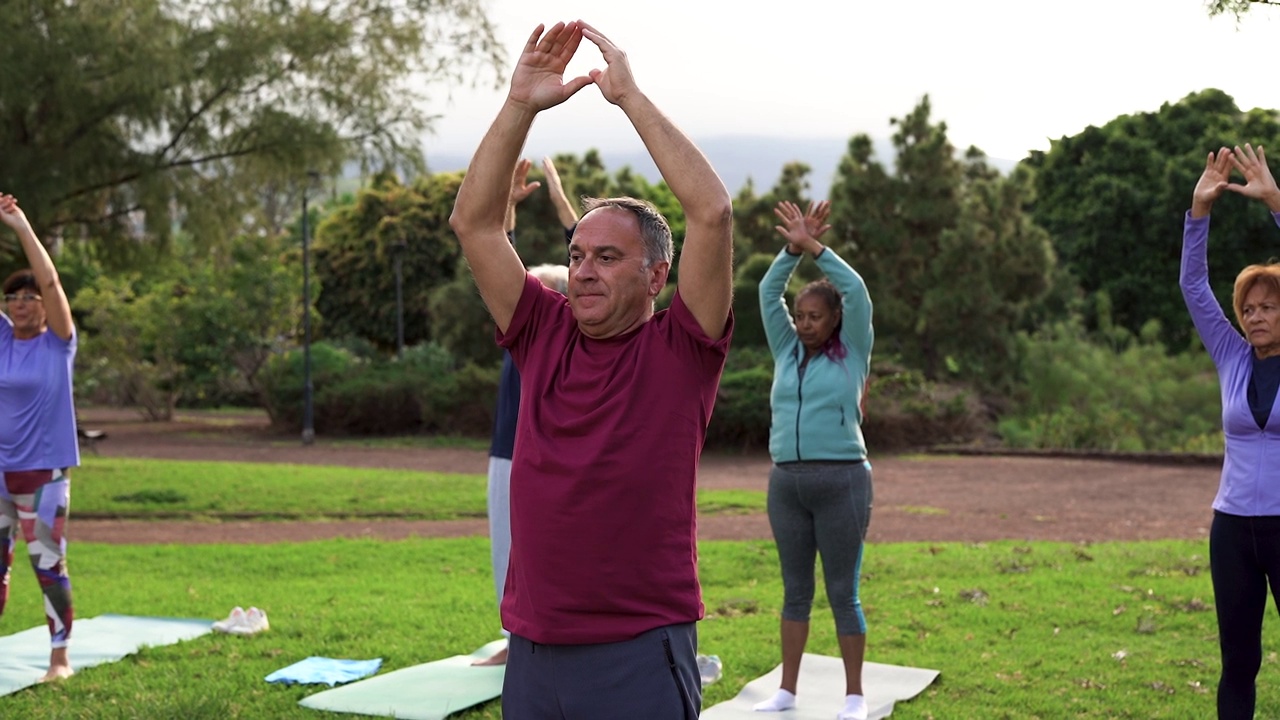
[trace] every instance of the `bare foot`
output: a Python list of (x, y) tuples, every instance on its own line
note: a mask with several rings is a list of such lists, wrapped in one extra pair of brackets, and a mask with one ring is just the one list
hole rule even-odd
[(42, 683), (62, 680), (72, 676), (74, 672), (70, 666), (64, 665), (55, 665), (50, 667), (46, 674), (37, 682)]
[(471, 664), (474, 666), (488, 666), (505, 665), (507, 661), (508, 649), (505, 647), (493, 655), (486, 659), (476, 661)]

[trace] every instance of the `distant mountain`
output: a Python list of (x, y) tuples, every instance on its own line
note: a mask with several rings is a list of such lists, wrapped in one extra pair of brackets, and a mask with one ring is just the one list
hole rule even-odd
[[(783, 167), (790, 162), (803, 162), (810, 166), (811, 198), (827, 198), (837, 166), (847, 147), (848, 138), (794, 138), (782, 136), (722, 136), (694, 139), (710, 160), (732, 194), (736, 195), (749, 179), (753, 182), (757, 193), (763, 193), (773, 186), (779, 178)], [(637, 142), (633, 147), (617, 150), (600, 151), (607, 170), (614, 172), (627, 166), (655, 183), (661, 178), (644, 148)], [(466, 169), (471, 157), (446, 153), (429, 155), (427, 159), (429, 169), (435, 173)], [(887, 139), (874, 139), (873, 144), (877, 157), (888, 164), (893, 156), (892, 142)], [(525, 157), (535, 158), (567, 151), (562, 149), (527, 147)], [(990, 164), (1006, 174), (1017, 161), (989, 158)]]

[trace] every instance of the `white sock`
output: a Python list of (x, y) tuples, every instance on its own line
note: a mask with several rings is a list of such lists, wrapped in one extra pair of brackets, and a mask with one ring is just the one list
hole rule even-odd
[(869, 711), (865, 699), (862, 695), (851, 694), (846, 696), (844, 707), (837, 716), (837, 720), (867, 720)]
[(779, 689), (771, 698), (756, 704), (753, 709), (760, 712), (775, 712), (787, 710), (795, 708), (796, 704), (796, 695), (784, 689)]

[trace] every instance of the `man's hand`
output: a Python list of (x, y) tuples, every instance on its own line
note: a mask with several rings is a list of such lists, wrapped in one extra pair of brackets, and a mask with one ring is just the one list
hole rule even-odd
[(1193, 200), (1191, 208), (1191, 215), (1194, 219), (1209, 216), (1213, 204), (1229, 186), (1229, 175), (1233, 156), (1231, 150), (1224, 146), (1216, 153), (1210, 152), (1207, 157), (1204, 170), (1193, 191)]
[(563, 77), (567, 65), (574, 55), (584, 35), (577, 21), (566, 24), (558, 23), (544, 33), (544, 26), (540, 25), (534, 30), (527, 42), (514, 70), (508, 97), (509, 101), (526, 108), (533, 114), (562, 103), (582, 88), (592, 82), (591, 77), (581, 76), (566, 81)]
[(1246, 185), (1228, 184), (1227, 189), (1250, 198), (1262, 200), (1272, 212), (1280, 212), (1280, 190), (1266, 162), (1264, 149), (1261, 145), (1255, 150), (1248, 143), (1242, 149), (1238, 145), (1231, 157), (1232, 164), (1246, 177)]
[(531, 183), (527, 181), (527, 175), (532, 166), (531, 160), (522, 158), (516, 165), (513, 175), (509, 204), (513, 206), (517, 205), (525, 199), (541, 186), (541, 182), (535, 181)]
[(603, 70), (594, 69), (589, 72), (590, 78), (597, 86), (606, 100), (614, 105), (621, 105), (629, 95), (638, 90), (625, 53), (600, 32), (586, 23), (579, 21), (581, 35), (596, 45), (600, 50), (607, 67)]

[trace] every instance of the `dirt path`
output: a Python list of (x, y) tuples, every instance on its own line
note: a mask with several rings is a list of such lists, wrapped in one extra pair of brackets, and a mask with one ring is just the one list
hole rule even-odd
[[(1206, 537), (1220, 468), (1209, 465), (1160, 465), (1096, 459), (966, 456), (873, 457), (874, 511), (868, 539), (872, 542), (929, 541), (983, 541), (1003, 539), (1090, 541)], [(108, 431), (108, 438), (98, 446), (102, 456), (317, 464), (485, 474), (488, 459), (484, 450), (366, 447), (320, 440), (311, 447), (269, 433), (262, 418), (184, 414), (172, 423), (143, 423), (130, 413), (97, 410), (82, 412), (84, 425)], [(229, 522), (156, 522), (76, 520), (72, 530), (77, 541), (125, 543), (260, 543), (314, 540), (333, 537), (370, 537), (384, 539), (486, 535), (485, 520), (435, 521)], [(704, 488), (765, 490), (770, 463), (765, 455), (707, 454), (698, 480)], [(698, 535), (704, 539), (771, 539), (767, 518), (762, 515), (701, 516)]]

